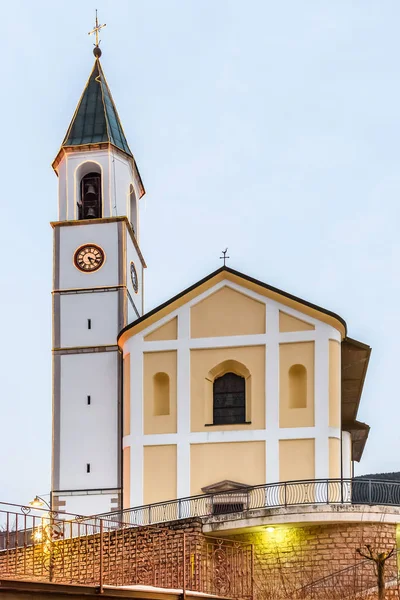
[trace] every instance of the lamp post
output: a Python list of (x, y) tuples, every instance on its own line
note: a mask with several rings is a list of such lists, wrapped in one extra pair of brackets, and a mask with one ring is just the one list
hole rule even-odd
[(33, 537), (34, 541), (42, 542), (43, 556), (43, 562), (46, 569), (47, 559), (48, 557), (49, 582), (53, 581), (54, 575), (54, 555), (53, 542), (61, 538), (62, 536), (62, 532), (60, 526), (54, 522), (56, 514), (52, 509), (52, 496), (50, 496), (50, 503), (40, 496), (36, 495), (34, 499), (29, 504), (30, 506), (41, 509), (45, 506), (48, 510), (41, 516), (41, 525), (33, 533)]
[(31, 506), (37, 508), (41, 508), (45, 505), (49, 510), (50, 511), (52, 510), (51, 501), (51, 495), (50, 498), (50, 503), (48, 503), (45, 499), (40, 496), (36, 495), (34, 499), (33, 500), (29, 502), (29, 506)]

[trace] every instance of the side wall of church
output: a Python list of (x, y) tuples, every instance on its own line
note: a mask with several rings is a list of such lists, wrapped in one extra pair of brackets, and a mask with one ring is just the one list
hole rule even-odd
[[(129, 378), (129, 389), (125, 387), (124, 434), (123, 445), (130, 462), (129, 476), (125, 465), (125, 483), (131, 490), (124, 497), (131, 506), (202, 493), (202, 488), (227, 479), (250, 485), (311, 478), (341, 477), (340, 389), (341, 379), (340, 351), (341, 333), (329, 323), (315, 318), (315, 311), (301, 311), (287, 300), (282, 303), (264, 293), (242, 286), (224, 274), (225, 278), (199, 289), (196, 295), (188, 296), (170, 312), (165, 312), (139, 326), (136, 333), (122, 342), (124, 356), (130, 355), (128, 376), (124, 367), (124, 379)], [(243, 423), (218, 425), (213, 422), (213, 386), (215, 379), (228, 371), (245, 379), (245, 419)], [(343, 476), (348, 476), (350, 468), (349, 440), (345, 437)], [(166, 483), (158, 474), (160, 469), (171, 471), (171, 479)], [(168, 450), (165, 455), (153, 449), (157, 446)]]

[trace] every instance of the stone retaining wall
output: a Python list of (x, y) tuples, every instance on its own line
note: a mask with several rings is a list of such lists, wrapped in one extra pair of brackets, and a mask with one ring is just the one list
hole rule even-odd
[[(350, 598), (375, 587), (377, 582), (373, 563), (363, 559), (355, 550), (360, 547), (366, 552), (365, 544), (370, 544), (372, 549), (380, 552), (389, 551), (396, 546), (396, 525), (375, 523), (332, 523), (316, 525), (266, 527), (230, 536), (229, 538), (254, 543), (255, 565), (255, 587), (258, 596), (264, 598), (292, 598), (298, 596), (308, 598)], [(397, 579), (397, 555), (386, 562), (386, 581)], [(397, 589), (389, 589), (387, 597), (398, 598)]]

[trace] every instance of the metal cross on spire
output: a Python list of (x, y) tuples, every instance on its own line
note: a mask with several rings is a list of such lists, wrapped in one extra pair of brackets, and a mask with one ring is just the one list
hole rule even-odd
[(101, 40), (99, 40), (99, 32), (102, 28), (106, 27), (106, 24), (99, 25), (98, 21), (97, 10), (96, 8), (96, 15), (95, 26), (92, 31), (91, 31), (87, 34), (90, 35), (95, 34), (95, 46), (98, 47)]
[(226, 248), (226, 249), (222, 251), (223, 256), (219, 257), (224, 261), (224, 266), (226, 266), (226, 260), (230, 258), (229, 256), (226, 256), (226, 254), (228, 250), (228, 248)]

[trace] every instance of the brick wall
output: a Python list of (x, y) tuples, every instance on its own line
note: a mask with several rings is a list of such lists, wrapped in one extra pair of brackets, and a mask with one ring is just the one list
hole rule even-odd
[[(320, 598), (344, 598), (360, 593), (377, 585), (372, 562), (361, 559), (355, 549), (370, 544), (373, 549), (382, 552), (391, 550), (396, 544), (396, 525), (389, 524), (333, 523), (328, 524), (301, 526), (277, 526), (271, 531), (265, 529), (234, 536), (233, 539), (254, 543), (255, 567), (255, 585), (257, 596), (264, 598), (292, 598), (298, 595), (305, 597)], [(395, 556), (387, 561), (386, 581), (397, 578), (397, 560)], [(398, 598), (397, 588), (388, 590), (387, 598)]]
[[(254, 547), (254, 589), (256, 598), (267, 600), (299, 598), (321, 600), (348, 598), (366, 598), (365, 591), (377, 585), (372, 563), (364, 561), (355, 550), (370, 543), (373, 549), (381, 552), (390, 550), (396, 546), (396, 526), (392, 524), (335, 523), (300, 526), (277, 526), (271, 531), (261, 527), (228, 537), (221, 543), (203, 535), (201, 519), (187, 519), (158, 526), (103, 531), (103, 583), (115, 585), (141, 584), (169, 588), (182, 588), (185, 574), (186, 588), (231, 597), (249, 597), (251, 589), (250, 571), (252, 543)], [(0, 552), (0, 577), (43, 580), (51, 578), (56, 582), (100, 585), (100, 533), (75, 522), (73, 537), (68, 529), (71, 524), (64, 524), (63, 539), (52, 544), (50, 554), (44, 543), (22, 543), (23, 535), (13, 536), (13, 541), (18, 540), (19, 547)], [(394, 556), (387, 562), (386, 581), (397, 577), (397, 562)], [(387, 598), (400, 600), (396, 586), (387, 590)], [(377, 594), (373, 593), (369, 597), (375, 599)]]
[[(200, 554), (203, 539), (200, 520), (192, 520), (155, 528), (149, 527), (104, 530), (102, 537), (103, 583), (116, 585), (129, 584), (156, 585), (163, 587), (182, 587), (184, 558), (184, 536), (187, 556)], [(10, 577), (47, 579), (51, 576), (53, 581), (95, 584), (100, 584), (100, 555), (101, 537), (98, 526), (64, 523), (60, 522), (63, 538), (50, 544), (45, 540), (32, 545), (19, 543), (18, 547), (0, 552), (0, 577)]]
[(251, 574), (251, 546), (245, 543), (239, 544), (226, 540), (214, 540), (202, 535), (202, 522), (198, 519), (189, 519), (165, 524), (159, 527), (124, 528), (116, 530), (104, 531), (102, 535), (84, 524), (60, 523), (63, 535), (61, 540), (51, 544), (41, 543), (11, 548), (0, 552), (0, 578), (12, 578), (50, 580), (54, 582), (101, 585), (100, 562), (103, 564), (103, 584), (114, 585), (150, 585), (163, 588), (186, 589), (235, 598), (247, 598), (251, 596), (252, 583)]

